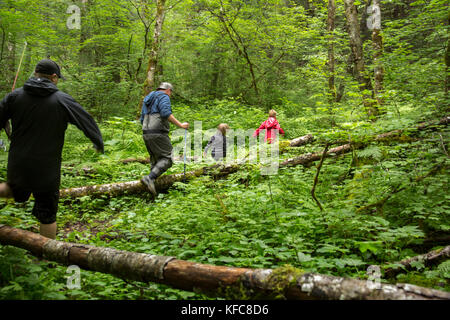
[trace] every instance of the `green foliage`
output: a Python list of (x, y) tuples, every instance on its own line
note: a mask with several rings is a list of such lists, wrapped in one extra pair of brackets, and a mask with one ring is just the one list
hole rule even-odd
[[(157, 81), (171, 81), (175, 87), (172, 102), (173, 113), (180, 121), (202, 121), (203, 147), (219, 123), (228, 123), (232, 129), (255, 130), (267, 117), (267, 111), (273, 107), (286, 134), (283, 142), (310, 133), (316, 137), (316, 143), (296, 148), (286, 148), (279, 161), (307, 153), (322, 152), (325, 143), (368, 143), (367, 148), (325, 160), (315, 192), (325, 209), (321, 212), (310, 195), (316, 166), (281, 168), (276, 176), (264, 177), (257, 165), (248, 165), (223, 180), (202, 177), (175, 186), (152, 201), (148, 194), (126, 195), (115, 198), (86, 196), (78, 199), (60, 201), (58, 219), (58, 239), (139, 252), (174, 256), (181, 259), (226, 266), (278, 269), (279, 280), (283, 283), (286, 269), (363, 278), (369, 265), (393, 264), (405, 257), (422, 253), (424, 239), (449, 233), (448, 128), (436, 128), (435, 132), (408, 130), (421, 121), (442, 117), (449, 110), (444, 85), (448, 66), (443, 59), (448, 41), (447, 8), (442, 0), (416, 1), (407, 6), (400, 0), (382, 3), (384, 52), (381, 60), (385, 69), (382, 114), (376, 122), (369, 121), (362, 105), (362, 94), (348, 62), (350, 52), (342, 2), (337, 2), (336, 29), (333, 35), (335, 58), (335, 84), (341, 100), (331, 103), (328, 87), (328, 48), (330, 36), (326, 34), (326, 3), (314, 1), (314, 6), (306, 8), (297, 1), (168, 1), (158, 61)], [(94, 0), (81, 7), (81, 29), (67, 29), (67, 1), (20, 0), (0, 2), (0, 64), (5, 67), (0, 84), (0, 95), (10, 92), (25, 39), (28, 43), (17, 86), (21, 86), (41, 57), (50, 56), (61, 64), (67, 81), (58, 83), (61, 89), (71, 94), (99, 121), (105, 144), (105, 154), (96, 153), (84, 135), (71, 125), (67, 131), (63, 155), (61, 188), (136, 180), (150, 171), (149, 165), (137, 163), (122, 164), (120, 159), (148, 157), (137, 117), (152, 39), (154, 8), (153, 2)], [(67, 289), (65, 268), (32, 258), (22, 250), (0, 246), (0, 299), (206, 299), (204, 295), (173, 289), (162, 285), (126, 282), (108, 275), (82, 271), (80, 289)], [(23, 205), (9, 200), (0, 200), (0, 223), (37, 232), (32, 199)], [(448, 290), (448, 265), (447, 261), (431, 269), (417, 262), (413, 271), (398, 276), (395, 280)], [(367, 73), (373, 72), (373, 52), (370, 34), (361, 22)], [(404, 130), (399, 138), (371, 143), (374, 135), (398, 129)], [(6, 181), (7, 154), (0, 150), (0, 181)], [(183, 172), (183, 164), (176, 161), (166, 174)], [(188, 169), (201, 168), (205, 163), (188, 163)], [(356, 6), (364, 12), (366, 3), (360, 2)], [(173, 144), (179, 143), (183, 138), (172, 136)]]

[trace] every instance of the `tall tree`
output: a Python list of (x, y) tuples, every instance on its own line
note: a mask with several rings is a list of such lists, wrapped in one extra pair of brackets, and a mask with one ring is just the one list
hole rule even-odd
[(382, 98), (383, 86), (384, 72), (384, 68), (381, 61), (383, 52), (383, 40), (381, 32), (381, 13), (380, 0), (373, 0), (372, 5), (368, 11), (371, 12), (375, 19), (372, 24), (372, 44), (374, 51), (373, 59), (374, 65), (374, 95), (377, 101), (378, 105), (382, 105), (384, 103), (384, 99)]
[(350, 48), (352, 53), (354, 69), (354, 75), (359, 84), (360, 89), (362, 93), (364, 106), (369, 117), (376, 117), (378, 114), (378, 110), (372, 98), (372, 87), (370, 79), (365, 71), (365, 66), (363, 54), (363, 46), (360, 33), (360, 29), (357, 9), (355, 4), (355, 0), (344, 0), (345, 8), (345, 15), (347, 20), (347, 24), (350, 44)]
[(335, 18), (335, 13), (336, 9), (334, 0), (328, 0), (328, 11), (327, 26), (328, 38), (329, 36), (328, 45), (328, 68), (329, 70), (328, 83), (330, 98), (330, 104), (336, 101), (335, 73), (335, 67), (334, 44), (334, 40)]
[(143, 94), (145, 96), (153, 90), (155, 84), (159, 53), (162, 30), (165, 17), (165, 8), (166, 0), (157, 0), (156, 14), (154, 31), (153, 36), (148, 65), (146, 79), (144, 83)]

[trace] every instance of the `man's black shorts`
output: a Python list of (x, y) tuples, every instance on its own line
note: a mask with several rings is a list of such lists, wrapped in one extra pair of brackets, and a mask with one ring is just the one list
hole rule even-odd
[(12, 190), (14, 198), (16, 202), (23, 202), (27, 201), (32, 193), (34, 197), (35, 201), (32, 213), (42, 224), (51, 224), (56, 222), (56, 216), (58, 208), (59, 196), (59, 191), (45, 192), (36, 192), (26, 191), (21, 189), (17, 187), (10, 186)]

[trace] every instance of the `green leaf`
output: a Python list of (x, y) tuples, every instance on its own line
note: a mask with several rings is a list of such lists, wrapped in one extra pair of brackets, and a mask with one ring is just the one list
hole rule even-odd
[(366, 241), (362, 242), (357, 242), (355, 243), (359, 246), (359, 250), (363, 253), (367, 251), (368, 250), (374, 253), (378, 252), (382, 247), (382, 241)]
[(303, 252), (298, 252), (297, 256), (299, 261), (302, 262), (307, 262), (313, 260), (311, 256), (307, 254), (301, 253)]

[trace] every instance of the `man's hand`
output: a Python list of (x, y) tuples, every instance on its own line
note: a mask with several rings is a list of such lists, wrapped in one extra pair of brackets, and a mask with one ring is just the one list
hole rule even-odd
[(180, 128), (187, 129), (189, 128), (189, 123), (187, 122), (185, 122), (181, 124)]

